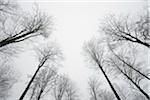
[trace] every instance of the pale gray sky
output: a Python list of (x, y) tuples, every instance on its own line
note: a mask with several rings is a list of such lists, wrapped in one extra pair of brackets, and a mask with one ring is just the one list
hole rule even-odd
[[(77, 1), (71, 0), (22, 0), (18, 0), (19, 4), (21, 5), (24, 10), (30, 10), (32, 7), (34, 2), (36, 2), (39, 4), (39, 8), (43, 11), (49, 15), (52, 15), (54, 19), (54, 27), (55, 29), (52, 36), (54, 40), (56, 40), (60, 46), (64, 54), (65, 58), (63, 62), (63, 68), (60, 68), (60, 72), (68, 74), (77, 84), (77, 87), (81, 90), (79, 90), (81, 94), (82, 100), (86, 100), (87, 94), (87, 78), (92, 75), (96, 73), (94, 70), (88, 68), (88, 63), (83, 61), (85, 60), (85, 59), (82, 53), (82, 49), (83, 43), (91, 38), (96, 34), (98, 34), (98, 31), (100, 23), (104, 18), (106, 16), (111, 13), (112, 14), (124, 15), (133, 13), (137, 12), (141, 12), (138, 10), (142, 8), (142, 4), (141, 0), (126, 0), (128, 1), (122, 0), (81, 0), (75, 0)], [(12, 93), (13, 97), (10, 98), (10, 100), (17, 100), (21, 94), (24, 89), (24, 85), (27, 75), (27, 74), (31, 74), (35, 71), (36, 67), (33, 59), (34, 59), (32, 52), (25, 52), (20, 55), (14, 63), (17, 63), (16, 67), (21, 73), (21, 81), (15, 85), (14, 90), (15, 88), (15, 92)], [(103, 35), (99, 33), (99, 36)]]

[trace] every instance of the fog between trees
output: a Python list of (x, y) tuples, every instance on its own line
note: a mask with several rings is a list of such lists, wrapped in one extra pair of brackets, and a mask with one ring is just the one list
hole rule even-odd
[[(29, 12), (24, 12), (16, 1), (4, 0), (0, 0), (0, 56), (0, 100), (6, 100), (14, 94), (10, 92), (13, 86), (19, 81), (19, 77), (16, 75), (19, 73), (15, 68), (15, 64), (12, 63), (18, 55), (26, 49), (23, 49), (30, 44), (35, 55), (35, 59), (37, 60), (36, 70), (28, 78), (28, 82), (25, 83), (25, 87), (23, 91), (20, 96), (15, 99), (18, 100), (49, 100), (47, 99), (56, 100), (83, 100), (82, 96), (80, 92), (80, 88), (69, 76), (65, 74), (59, 73), (59, 69), (61, 65), (61, 62), (63, 62), (65, 57), (58, 44), (54, 42), (48, 42), (47, 40), (51, 38), (53, 31), (53, 18), (43, 13), (37, 5), (32, 5), (36, 7)], [(123, 16), (119, 17), (114, 15), (110, 15), (104, 20), (100, 28), (99, 34), (103, 34), (104, 35), (103, 39), (102, 37), (95, 38), (94, 34), (90, 41), (86, 41), (83, 45), (83, 49), (84, 55), (83, 55), (87, 62), (83, 62), (93, 66), (89, 68), (92, 72), (93, 69), (101, 73), (96, 76), (91, 76), (87, 82), (87, 86), (88, 100), (150, 100), (150, 92), (149, 88), (150, 80), (150, 69), (146, 58), (150, 54), (146, 54), (144, 50), (149, 51), (150, 47), (150, 34), (149, 30), (150, 26), (148, 6), (142, 5), (145, 7), (139, 15), (134, 18), (132, 17), (136, 15), (129, 14), (131, 16)], [(35, 46), (34, 43), (39, 44), (40, 45)], [(102, 76), (105, 80), (101, 80)], [(104, 88), (105, 85), (109, 88)], [(44, 42), (41, 44), (40, 42)]]

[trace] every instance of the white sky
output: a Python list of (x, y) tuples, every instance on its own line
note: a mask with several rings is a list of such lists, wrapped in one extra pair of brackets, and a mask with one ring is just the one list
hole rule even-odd
[[(93, 35), (98, 34), (98, 27), (100, 23), (104, 18), (108, 14), (112, 13), (113, 14), (131, 14), (137, 12), (141, 12), (137, 9), (141, 8), (142, 4), (139, 0), (134, 1), (128, 0), (129, 1), (121, 0), (112, 0), (114, 1), (109, 0), (103, 1), (105, 0), (82, 0), (82, 2), (78, 0), (74, 1), (75, 0), (66, 0), (68, 1), (60, 0), (39, 0), (35, 1), (39, 4), (39, 8), (43, 11), (47, 13), (48, 15), (52, 15), (54, 19), (54, 27), (55, 29), (52, 36), (56, 39), (60, 46), (63, 52), (65, 57), (65, 61), (63, 63), (64, 68), (60, 68), (60, 71), (70, 75), (69, 76), (77, 83), (77, 87), (81, 90), (79, 90), (82, 96), (82, 100), (86, 100), (87, 94), (86, 86), (88, 77), (95, 73), (94, 70), (90, 69), (86, 66), (89, 64), (84, 61), (85, 59), (82, 53), (82, 48), (84, 41), (86, 41), (90, 39)], [(14, 86), (15, 91), (12, 95), (14, 96), (9, 99), (12, 100), (17, 100), (21, 94), (24, 89), (24, 84), (22, 83), (25, 83), (24, 78), (26, 78), (29, 73), (31, 74), (35, 71), (36, 67), (33, 58), (34, 60), (33, 54), (30, 52), (23, 52), (15, 62), (17, 64), (16, 67), (21, 73), (21, 81)], [(33, 1), (27, 0), (18, 0), (18, 1), (24, 9), (25, 9), (29, 10), (33, 4)], [(100, 37), (102, 34), (99, 33)], [(99, 2), (94, 2), (97, 1)]]

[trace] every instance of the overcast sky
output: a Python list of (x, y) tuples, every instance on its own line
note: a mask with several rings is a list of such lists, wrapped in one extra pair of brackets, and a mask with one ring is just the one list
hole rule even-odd
[[(87, 90), (86, 84), (87, 82), (87, 78), (92, 75), (96, 73), (98, 73), (91, 69), (90, 70), (88, 63), (83, 60), (85, 60), (82, 49), (83, 43), (91, 38), (95, 35), (99, 34), (100, 37), (103, 33), (98, 33), (99, 27), (101, 23), (108, 14), (115, 14), (122, 15), (131, 14), (136, 12), (140, 13), (140, 9), (142, 8), (142, 4), (141, 0), (126, 0), (128, 1), (122, 0), (74, 0), (41, 0), (18, 0), (19, 4), (21, 5), (24, 10), (30, 10), (32, 7), (34, 2), (38, 3), (39, 4), (39, 8), (43, 11), (48, 15), (53, 16), (54, 25), (54, 29), (53, 34), (50, 38), (51, 39), (53, 35), (53, 39), (57, 41), (61, 48), (64, 54), (65, 59), (63, 62), (63, 68), (60, 68), (60, 72), (68, 74), (70, 78), (74, 80), (80, 90), (80, 92), (82, 96), (82, 100), (86, 100)], [(13, 99), (11, 96), (10, 100), (17, 100), (17, 99), (21, 94), (24, 88), (25, 79), (27, 76), (27, 74), (33, 74), (36, 68), (35, 64), (33, 58), (34, 60), (33, 54), (30, 52), (24, 52), (17, 58), (16, 65), (17, 70), (20, 71), (21, 75), (21, 79), (19, 83), (18, 82), (15, 88), (14, 86), (15, 92), (12, 93), (13, 97)]]

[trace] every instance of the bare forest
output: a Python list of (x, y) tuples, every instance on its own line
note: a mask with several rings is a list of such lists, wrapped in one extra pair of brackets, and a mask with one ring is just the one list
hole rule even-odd
[[(68, 55), (71, 55), (71, 59), (75, 60), (82, 57), (82, 61), (87, 69), (95, 75), (88, 74), (84, 76), (88, 79), (85, 79), (85, 85), (79, 80), (85, 77), (77, 73), (80, 72), (81, 74), (85, 70), (78, 68), (78, 72), (71, 72), (77, 78), (73, 79), (67, 72), (60, 70), (66, 67), (64, 63), (68, 59), (64, 52), (68, 52), (62, 49), (63, 43), (59, 43), (57, 39), (53, 39), (55, 32), (53, 31), (57, 31), (57, 25), (55, 25), (57, 18), (55, 20), (53, 13), (52, 15), (48, 14), (39, 6), (41, 2), (36, 1), (30, 6), (32, 6), (30, 10), (25, 10), (20, 5), (19, 1), (11, 0), (0, 0), (0, 100), (150, 100), (150, 65), (149, 60), (150, 52), (150, 22), (149, 1), (143, 0), (141, 4), (142, 7), (140, 13), (136, 12), (127, 14), (123, 14), (120, 16), (114, 13), (105, 15), (104, 20), (99, 20), (97, 27), (98, 27), (98, 35), (94, 35), (82, 43), (81, 48), (75, 48), (81, 50), (80, 56), (78, 58), (71, 53)], [(16, 68), (16, 64), (22, 70), (32, 72), (29, 74), (25, 74), (26, 79), (22, 78), (22, 73)], [(30, 52), (30, 55), (26, 55), (22, 61), (23, 63), (17, 63), (17, 59), (24, 54), (26, 52)], [(74, 48), (77, 46), (73, 44), (72, 45), (70, 39), (66, 39), (70, 45), (67, 45), (68, 49)], [(27, 65), (25, 68), (21, 68), (24, 64)], [(77, 67), (78, 64), (73, 64), (75, 65), (71, 67)], [(17, 84), (22, 81), (21, 86)], [(86, 94), (82, 91), (83, 87)], [(28, 59), (31, 59), (31, 62), (28, 62)], [(70, 36), (65, 35), (64, 37), (69, 37)], [(76, 22), (80, 24), (77, 19)], [(78, 15), (74, 16), (78, 18)], [(17, 89), (20, 89), (18, 93)], [(25, 4), (24, 6), (28, 8)], [(73, 35), (73, 33), (68, 33)], [(78, 40), (75, 41), (78, 43)]]

